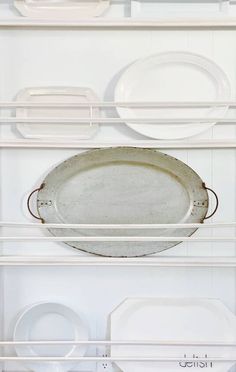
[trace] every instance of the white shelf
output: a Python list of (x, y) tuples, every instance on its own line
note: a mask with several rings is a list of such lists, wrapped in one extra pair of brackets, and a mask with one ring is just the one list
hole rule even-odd
[(1, 256), (0, 261), (0, 266), (4, 266), (17, 267), (15, 266), (33, 267), (37, 266), (42, 267), (85, 267), (143, 267), (170, 268), (236, 268), (236, 257), (231, 256), (219, 257), (198, 257), (180, 256), (176, 257), (172, 256), (153, 256), (137, 258), (121, 258), (97, 257), (91, 256), (87, 257), (79, 256), (29, 256), (25, 255), (23, 256)]
[(203, 18), (205, 17), (179, 18), (181, 17), (175, 19), (171, 18), (139, 19), (124, 18), (104, 19), (90, 19), (77, 21), (51, 20), (38, 20), (27, 18), (16, 18), (7, 20), (5, 19), (0, 19), (0, 29), (10, 28), (14, 29), (27, 28), (35, 28), (58, 29), (62, 28), (71, 29), (130, 29), (140, 28), (147, 29), (154, 28), (152, 29), (175, 28), (199, 28), (197, 29), (206, 28), (236, 28), (236, 17), (215, 17)]
[[(110, 273), (109, 268), (115, 272), (119, 267), (118, 278), (120, 284), (120, 271), (126, 267), (131, 276), (136, 271), (129, 268), (147, 268), (145, 273), (152, 272), (151, 267), (156, 268), (155, 273), (168, 272), (165, 268), (173, 268), (177, 270), (171, 270), (171, 275), (181, 270), (194, 274), (193, 285), (195, 285), (195, 273), (197, 280), (202, 274), (211, 275), (210, 279), (203, 276), (204, 285), (210, 283), (212, 291), (226, 302), (227, 298), (225, 289), (234, 290), (234, 283), (229, 285), (228, 272), (232, 272), (233, 282), (236, 268), (235, 244), (236, 240), (236, 221), (232, 221), (234, 217), (234, 211), (228, 216), (223, 210), (226, 203), (223, 199), (221, 215), (223, 222), (208, 222), (204, 224), (109, 224), (45, 224), (26, 222), (8, 222), (7, 218), (21, 219), (19, 211), (23, 195), (38, 181), (37, 177), (54, 164), (60, 162), (65, 153), (58, 155), (56, 151), (50, 152), (51, 158), (46, 160), (47, 152), (42, 153), (36, 149), (79, 149), (106, 148), (116, 146), (125, 146), (160, 149), (223, 149), (236, 149), (236, 138), (232, 137), (224, 138), (224, 128), (230, 125), (228, 132), (231, 134), (236, 126), (236, 120), (235, 113), (224, 118), (210, 118), (210, 121), (217, 122), (216, 136), (208, 139), (187, 139), (175, 141), (154, 140), (145, 138), (136, 140), (127, 138), (125, 140), (115, 139), (84, 140), (67, 140), (59, 141), (55, 139), (49, 141), (31, 140), (15, 138), (18, 134), (10, 129), (17, 123), (43, 124), (72, 123), (98, 123), (114, 126), (127, 120), (118, 118), (114, 112), (117, 107), (126, 107), (145, 108), (149, 109), (158, 108), (204, 108), (227, 105), (231, 109), (236, 110), (236, 101), (218, 102), (101, 102), (92, 102), (84, 104), (47, 102), (24, 102), (0, 101), (0, 107), (2, 114), (0, 118), (0, 126), (3, 136), (0, 140), (0, 149), (21, 149), (22, 162), (13, 163), (19, 152), (2, 151), (3, 176), (9, 166), (10, 171), (3, 183), (4, 192), (2, 199), (3, 220), (0, 222), (0, 226), (3, 230), (0, 237), (1, 246), (0, 265), (1, 269), (2, 301), (3, 307), (2, 316), (4, 328), (8, 331), (8, 326), (21, 306), (27, 302), (43, 297), (42, 288), (50, 287), (47, 293), (50, 293), (51, 287), (50, 279), (46, 283), (43, 277), (47, 268), (56, 284), (52, 293), (56, 295), (60, 293), (61, 298), (66, 299), (67, 294), (54, 274), (58, 271), (50, 268), (57, 268), (61, 278), (69, 283), (65, 289), (72, 288), (68, 271), (76, 275), (71, 278), (75, 284), (75, 276), (78, 283), (83, 283), (83, 278), (81, 273), (86, 272), (86, 281), (88, 276), (87, 271), (95, 272), (99, 269), (92, 270), (95, 267), (102, 268), (101, 271)], [(3, 82), (3, 93), (13, 97), (17, 90), (29, 83), (34, 82), (34, 76), (25, 72), (28, 64), (40, 74), (35, 78), (41, 79), (41, 60), (34, 65), (33, 59), (25, 60), (30, 55), (29, 51), (34, 53), (31, 43), (31, 30), (41, 30), (43, 37), (45, 32), (49, 30), (62, 31), (69, 37), (75, 32), (68, 35), (67, 31), (74, 30), (104, 30), (127, 30), (130, 36), (133, 30), (169, 30), (186, 29), (199, 30), (203, 29), (218, 30), (236, 30), (236, 11), (232, 17), (222, 13), (214, 16), (173, 17), (145, 18), (120, 17), (119, 8), (117, 14), (120, 18), (104, 17), (76, 21), (52, 20), (37, 20), (18, 16), (14, 18), (3, 18), (4, 14), (0, 12), (0, 35), (4, 35), (6, 29), (11, 37), (15, 36), (16, 44), (10, 40), (9, 59), (15, 56), (16, 51), (22, 54), (16, 62), (21, 70), (19, 74), (9, 79), (10, 67), (14, 71), (15, 63), (9, 64), (9, 72), (7, 68), (9, 62), (7, 58), (2, 66)], [(133, 357), (132, 355), (115, 357), (111, 357), (109, 353), (109, 347), (113, 345), (145, 345), (174, 347), (179, 346), (185, 346), (188, 352), (188, 347), (196, 346), (203, 347), (208, 346), (224, 348), (226, 357), (216, 357), (207, 358), (207, 362), (236, 362), (236, 343), (230, 343), (175, 343), (170, 340), (165, 343), (157, 341), (112, 341), (103, 339), (84, 341), (71, 341), (67, 340), (55, 341), (42, 341), (16, 342), (11, 340), (12, 334), (3, 331), (0, 343), (0, 362), (15, 362), (11, 370), (11, 364), (5, 363), (4, 367), (6, 371), (19, 369), (24, 361), (42, 362), (49, 361), (66, 362), (70, 361), (83, 362), (97, 362), (106, 363), (118, 361), (137, 362), (186, 362), (182, 354), (179, 358), (163, 357)], [(83, 253), (73, 250), (65, 250), (54, 242), (64, 242), (67, 241), (181, 241), (189, 243), (188, 250), (177, 251), (176, 256), (171, 256), (169, 250), (160, 254), (142, 257), (124, 258), (102, 257)], [(84, 357), (57, 357), (53, 356), (29, 357), (15, 357), (13, 348), (18, 345), (34, 345), (47, 346), (50, 353), (50, 346), (61, 345), (83, 345), (99, 347), (106, 347), (108, 356), (103, 356), (97, 348), (91, 349), (91, 355)], [(18, 108), (57, 108), (70, 109), (79, 107), (90, 109), (91, 116), (86, 118), (63, 119), (59, 117), (42, 118), (36, 117), (18, 118), (14, 116), (13, 111)], [(123, 236), (127, 230), (137, 229), (145, 232), (163, 228), (167, 229), (198, 228), (200, 233), (190, 237), (179, 237)], [(99, 230), (96, 235), (102, 234), (102, 229), (116, 229), (118, 236), (108, 237), (104, 236), (80, 237), (59, 237), (43, 235), (46, 229), (72, 229)], [(202, 175), (202, 179), (207, 180), (219, 190), (219, 196), (223, 194), (219, 172), (206, 178), (210, 160), (205, 167), (197, 168), (199, 154), (203, 163), (205, 155), (198, 152), (190, 151), (193, 161), (193, 167)], [(128, 123), (142, 124), (155, 122), (157, 126), (163, 122), (181, 124), (185, 122), (205, 122), (207, 118), (163, 119), (154, 118), (150, 119), (146, 118), (140, 119), (127, 119)], [(234, 164), (230, 163), (232, 151), (211, 154), (209, 150), (209, 159), (212, 155), (211, 163), (213, 168), (222, 155), (226, 154), (226, 160), (229, 167)], [(55, 54), (61, 56), (62, 62), (58, 59), (58, 66), (63, 70), (63, 63), (68, 61), (63, 59), (64, 44), (61, 49), (56, 50)], [(97, 118), (93, 117), (93, 110), (98, 108), (104, 112), (104, 117)], [(103, 85), (98, 81), (94, 86), (102, 97), (104, 89)], [(36, 170), (37, 164), (37, 158), (45, 155), (42, 168)], [(25, 163), (28, 153), (22, 149), (31, 149), (32, 163)], [(172, 276), (170, 286), (176, 282), (176, 287), (172, 290), (178, 289), (178, 275)], [(39, 37), (39, 42), (36, 43), (43, 58), (44, 48)], [(215, 274), (214, 269), (227, 269), (227, 276), (224, 271), (217, 271), (221, 280), (219, 286), (219, 278)], [(227, 177), (221, 181), (233, 187), (234, 183)], [(231, 188), (227, 187), (225, 194), (230, 198)], [(31, 284), (37, 279), (37, 286), (32, 291)], [(206, 297), (207, 290), (200, 289), (199, 293)], [(18, 187), (17, 182), (19, 177), (25, 181)], [(236, 1), (228, 1), (229, 5), (235, 8)], [(131, 284), (129, 288), (124, 286), (127, 293), (132, 293)], [(153, 276), (153, 283), (158, 286), (158, 278)], [(200, 53), (204, 53), (204, 47), (209, 48), (208, 44), (203, 44), (203, 51), (199, 48)], [(24, 172), (31, 172), (30, 166), (34, 167), (31, 174), (25, 176)], [(99, 302), (104, 303), (104, 298), (99, 294)], [(101, 315), (105, 320), (105, 311), (101, 308)], [(198, 357), (198, 361), (206, 362), (206, 358)], [(59, 67), (55, 74), (55, 81), (59, 75)], [(117, 72), (122, 66), (123, 62), (117, 65)], [(21, 291), (22, 297), (15, 295), (17, 291)], [(50, 47), (50, 43), (45, 43), (45, 50)], [(187, 358), (188, 361), (196, 362), (195, 358)], [(98, 289), (101, 284), (99, 280), (95, 284)], [(26, 289), (30, 294), (23, 298)], [(83, 46), (83, 40), (78, 38), (78, 42)], [(187, 296), (187, 289), (180, 292)], [(24, 30), (27, 30), (27, 38), (24, 38)], [(45, 81), (49, 81), (49, 77), (45, 73)], [(154, 293), (162, 293), (156, 287)], [(95, 338), (104, 337), (105, 336), (96, 334)], [(230, 61), (229, 54), (223, 54)], [(115, 74), (111, 70), (109, 78)], [(62, 82), (66, 81), (67, 77), (62, 77)], [(160, 277), (163, 283), (166, 276)], [(137, 287), (135, 274), (133, 280)], [(4, 47), (3, 54), (9, 49)], [(227, 348), (233, 348), (229, 354)], [(18, 170), (14, 173), (13, 165)], [(134, 56), (139, 58), (138, 51)], [(11, 84), (7, 87), (8, 78)], [(79, 268), (73, 271), (70, 267)], [(51, 51), (47, 60), (51, 59)], [(99, 317), (95, 323), (99, 324)], [(19, 31), (22, 31), (18, 40)], [(41, 276), (36, 277), (39, 271)], [(186, 283), (189, 278), (186, 274)], [(148, 48), (143, 53), (148, 53)], [(191, 38), (187, 41), (191, 44)], [(49, 62), (49, 70), (52, 70)], [(85, 82), (89, 79), (85, 76)], [(107, 116), (106, 110), (110, 110)], [(37, 270), (39, 266), (43, 270)], [(65, 271), (62, 267), (68, 267)], [(10, 302), (13, 298), (12, 307)], [(227, 203), (229, 198), (225, 197)], [(108, 298), (110, 294), (105, 293)], [(11, 286), (14, 280), (15, 285)], [(79, 34), (83, 36), (83, 31)], [(153, 38), (153, 43), (157, 42)], [(179, 45), (177, 41), (174, 45)], [(219, 167), (223, 165), (219, 162)], [(207, 242), (210, 244), (200, 244)], [(221, 246), (221, 250), (216, 249)], [(186, 270), (190, 268), (196, 270)], [(183, 160), (187, 162), (183, 156)], [(95, 277), (91, 276), (91, 280)]]
[[(187, 108), (201, 108), (227, 106), (232, 112), (236, 107), (236, 101), (186, 102), (119, 102), (109, 101), (97, 102), (75, 103), (71, 102), (61, 103), (51, 102), (43, 103), (38, 101), (32, 102), (22, 102), (0, 101), (0, 108), (3, 110), (7, 109), (28, 108), (46, 109), (55, 108), (67, 109), (78, 108), (87, 108), (90, 112), (90, 116), (85, 118), (79, 117), (68, 118), (54, 117), (17, 117), (6, 115), (0, 117), (0, 125), (10, 125), (20, 123), (26, 123), (34, 125), (38, 124), (42, 125), (51, 124), (75, 124), (88, 123), (86, 124), (98, 123), (108, 125), (116, 125), (127, 122), (135, 124), (150, 124), (161, 125), (168, 123), (180, 125), (184, 123), (200, 123), (203, 127), (208, 124), (205, 117), (182, 118), (166, 118), (162, 119), (153, 117), (149, 118), (148, 111), (157, 108), (174, 108), (178, 109)], [(59, 149), (66, 148), (79, 148), (83, 149), (96, 148), (104, 148), (117, 146), (119, 147), (126, 146), (148, 148), (171, 149), (192, 149), (236, 148), (236, 140), (223, 139), (193, 140), (186, 139), (175, 141), (170, 141), (146, 139), (142, 140), (127, 140), (120, 142), (119, 141), (101, 140), (96, 141), (90, 140), (54, 140), (41, 141), (36, 140), (14, 139), (9, 140), (5, 139), (0, 140), (0, 148), (55, 148)], [(147, 110), (147, 118), (130, 118), (126, 119), (117, 117), (116, 113), (105, 115), (108, 109), (115, 109), (119, 107), (134, 108), (142, 108)], [(236, 118), (227, 116), (225, 118), (219, 117), (209, 118), (210, 121), (218, 125), (227, 125), (236, 126)], [(93, 110), (98, 108), (105, 114), (101, 117), (96, 117)]]
[[(23, 361), (46, 362), (44, 361), (51, 362), (57, 361), (59, 362), (66, 361), (89, 362), (100, 362), (98, 361), (107, 362), (123, 361), (126, 362), (164, 362), (162, 363), (169, 362), (186, 362), (186, 359), (180, 357), (179, 358), (163, 357), (105, 357), (101, 356), (91, 357), (22, 357), (4, 356), (0, 356), (0, 361), (14, 361), (18, 362)], [(197, 361), (200, 362), (217, 362), (221, 363), (228, 362), (236, 362), (236, 357), (232, 358), (228, 357), (229, 358), (219, 357), (212, 358), (198, 358)], [(190, 362), (196, 362), (196, 359), (192, 358), (187, 359)]]
[[(227, 106), (229, 109), (236, 108), (236, 101), (216, 101), (197, 101), (193, 102), (183, 101), (168, 101), (162, 102), (144, 101), (128, 102), (130, 101), (122, 102), (109, 101), (83, 102), (85, 103), (79, 102), (78, 103), (72, 102), (61, 103), (55, 102), (44, 102), (36, 101), (32, 102), (26, 101), (0, 101), (0, 109), (15, 108), (58, 108), (67, 109), (80, 107), (89, 109), (98, 108), (98, 107), (102, 109), (122, 107), (129, 108), (193, 108), (210, 108), (216, 106)], [(206, 120), (206, 118), (203, 119)]]
[(16, 139), (14, 140), (4, 140), (0, 141), (0, 148), (4, 148), (33, 149), (47, 149), (51, 148), (58, 149), (87, 149), (98, 148), (121, 147), (134, 147), (145, 148), (168, 149), (236, 149), (236, 140), (224, 139), (220, 140), (208, 139), (210, 140), (186, 141), (176, 141), (142, 140), (134, 140), (118, 142), (119, 141), (89, 141), (85, 140), (65, 142), (61, 141), (36, 141)]
[(110, 237), (104, 236), (81, 237), (73, 236), (65, 236), (61, 237), (55, 236), (0, 236), (0, 242), (62, 242), (179, 242), (177, 241), (186, 242), (192, 242), (190, 243), (199, 242), (236, 242), (236, 236), (229, 237), (219, 236), (198, 237), (164, 236), (153, 237), (139, 236), (114, 236)]
[(202, 224), (204, 223), (174, 224), (69, 224), (37, 223), (12, 222), (4, 221), (0, 221), (0, 227), (15, 228), (32, 228), (47, 229), (51, 228), (56, 229), (69, 229), (74, 228), (86, 230), (87, 229), (115, 229), (119, 230), (122, 229), (128, 230), (137, 229), (147, 230), (145, 229), (164, 229), (162, 228), (168, 229), (197, 228), (205, 229), (214, 228), (236, 228), (236, 222), (221, 222)]
[(196, 346), (204, 346), (202, 347), (208, 346), (213, 347), (217, 346), (228, 347), (236, 347), (236, 343), (231, 342), (216, 342), (212, 343), (206, 342), (199, 342), (189, 341), (188, 343), (180, 342), (167, 341), (165, 342), (156, 340), (156, 341), (152, 340), (148, 341), (134, 340), (119, 340), (121, 341), (113, 340), (114, 341), (108, 340), (81, 340), (77, 341), (63, 340), (44, 340), (46, 341), (39, 340), (33, 341), (0, 341), (0, 347), (6, 346), (23, 345), (48, 345), (52, 346), (57, 345), (111, 345), (117, 345), (134, 346), (138, 345), (145, 346), (143, 345), (152, 346), (161, 346), (180, 347), (185, 346), (189, 347)]

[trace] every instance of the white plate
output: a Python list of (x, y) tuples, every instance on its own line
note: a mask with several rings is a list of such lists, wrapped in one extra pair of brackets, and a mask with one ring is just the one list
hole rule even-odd
[[(179, 342), (187, 343), (192, 342), (212, 343), (217, 342), (236, 342), (236, 318), (219, 300), (213, 299), (159, 298), (129, 298), (120, 304), (110, 315), (110, 336), (112, 341), (142, 341)], [(186, 370), (191, 369), (197, 370), (206, 369), (213, 371), (226, 371), (235, 363), (231, 362), (209, 362), (206, 358), (215, 357), (227, 357), (235, 349), (216, 346), (217, 347), (201, 346), (189, 347), (177, 346), (173, 347), (155, 346), (117, 346), (113, 345), (111, 348), (111, 355), (113, 358), (118, 357), (168, 357), (179, 358), (180, 361), (164, 363), (159, 362), (136, 362), (132, 363), (120, 361), (116, 363), (120, 369), (126, 372), (161, 371), (169, 372)], [(194, 365), (190, 362), (186, 365), (180, 362), (182, 358), (188, 362), (188, 358), (193, 358), (194, 355), (196, 359), (201, 357), (206, 359), (205, 365)]]
[[(32, 305), (22, 312), (16, 323), (13, 337), (14, 341), (30, 341), (49, 340), (53, 341), (66, 340), (78, 341), (83, 340), (88, 340), (89, 336), (87, 325), (86, 325), (84, 320), (80, 316), (67, 306), (57, 303), (42, 302)], [(88, 347), (84, 345), (75, 346), (67, 345), (51, 346), (19, 345), (14, 347), (19, 357), (40, 357), (38, 356), (63, 357), (84, 356)], [(65, 363), (53, 362), (43, 362), (39, 363), (29, 362), (26, 363), (30, 369), (50, 372), (53, 370), (69, 370), (77, 363), (70, 361)]]
[[(119, 80), (115, 89), (115, 102), (150, 102), (187, 101), (191, 102), (202, 101), (226, 101), (230, 99), (230, 84), (226, 75), (214, 62), (200, 55), (184, 52), (170, 52), (155, 55), (138, 61), (127, 68)], [(141, 134), (154, 138), (161, 139), (178, 139), (193, 136), (202, 132), (212, 127), (215, 123), (208, 119), (215, 117), (224, 117), (228, 108), (227, 106), (216, 106), (210, 109), (209, 108), (199, 109), (178, 109), (174, 108), (164, 109), (124, 108), (118, 106), (117, 110), (121, 118), (127, 119), (142, 118), (206, 118), (206, 123), (165, 124), (161, 125), (149, 124), (134, 124), (127, 122), (130, 127)]]
[[(96, 101), (98, 101), (98, 98), (90, 88), (64, 87), (39, 87), (37, 88), (28, 88), (23, 90), (18, 94), (16, 99), (17, 101), (51, 103), (86, 103)], [(95, 135), (99, 127), (97, 124), (91, 124), (87, 123), (83, 124), (33, 124), (22, 123), (17, 124), (17, 128), (21, 135), (26, 138), (43, 139), (63, 139), (67, 138), (74, 139), (87, 139)], [(81, 117), (85, 118), (90, 116), (89, 108), (72, 108), (68, 109), (50, 108), (20, 108), (16, 110), (16, 117), (20, 118), (35, 117), (51, 117), (70, 118)], [(100, 109), (93, 109), (93, 117), (99, 117), (100, 113)]]
[(110, 0), (52, 0), (14, 0), (14, 4), (17, 9), (23, 16), (40, 19), (66, 19), (75, 20), (83, 18), (96, 17), (101, 15), (110, 5)]

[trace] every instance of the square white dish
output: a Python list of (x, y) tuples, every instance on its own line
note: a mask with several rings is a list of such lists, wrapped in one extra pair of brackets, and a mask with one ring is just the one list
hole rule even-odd
[[(37, 87), (35, 88), (27, 88), (19, 92), (16, 98), (17, 101), (28, 102), (32, 103), (36, 102), (49, 103), (86, 103), (99, 100), (95, 94), (90, 88), (72, 87)], [(30, 139), (63, 139), (67, 138), (80, 139), (87, 139), (92, 137), (98, 131), (98, 124), (65, 124), (43, 124), (17, 123), (17, 129), (23, 137)], [(29, 117), (33, 118), (42, 117), (52, 118), (59, 117), (72, 118), (81, 117), (85, 118), (90, 116), (90, 112), (89, 108), (78, 107), (80, 108), (18, 108), (16, 111), (16, 117), (21, 118), (25, 118)], [(98, 117), (100, 112), (96, 107), (93, 111), (93, 116)]]

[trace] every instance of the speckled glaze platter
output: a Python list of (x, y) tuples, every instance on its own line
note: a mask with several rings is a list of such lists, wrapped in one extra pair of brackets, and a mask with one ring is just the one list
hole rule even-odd
[[(72, 157), (60, 164), (49, 173), (43, 182), (43, 187), (38, 191), (37, 200), (38, 213), (45, 223), (104, 224), (149, 224), (182, 223), (199, 223), (203, 222), (208, 210), (208, 193), (202, 180), (191, 168), (179, 160), (155, 150), (125, 147), (93, 150)], [(153, 242), (69, 242), (65, 243), (80, 250), (99, 255), (117, 257), (135, 257), (157, 253), (172, 247), (181, 242), (177, 241)], [(56, 236), (159, 236), (172, 236), (177, 237), (190, 236), (197, 229), (168, 229), (117, 230), (109, 229), (104, 230), (50, 229), (51, 233)]]

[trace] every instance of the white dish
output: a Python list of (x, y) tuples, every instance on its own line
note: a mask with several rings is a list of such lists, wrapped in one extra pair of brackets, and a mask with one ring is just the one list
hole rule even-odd
[(64, 19), (77, 20), (83, 18), (87, 18), (100, 16), (108, 8), (110, 4), (110, 0), (59, 0), (55, 1), (47, 0), (14, 0), (14, 5), (21, 15), (28, 17), (39, 19)]
[(224, 2), (214, 1), (202, 1), (200, 4), (199, 1), (185, 1), (181, 0), (173, 1), (160, 0), (156, 1), (148, 0), (131, 0), (131, 13), (132, 17), (143, 18), (153, 18), (153, 14), (155, 14), (159, 17), (174, 17), (172, 18), (181, 17), (197, 17), (213, 17), (222, 16), (222, 12), (227, 10), (229, 5), (228, 1)]
[[(14, 341), (38, 341), (47, 340), (54, 341), (65, 340), (67, 339), (73, 341), (88, 340), (89, 336), (87, 327), (84, 321), (80, 316), (67, 306), (57, 303), (51, 303), (43, 302), (32, 305), (22, 312), (15, 325), (13, 337)], [(84, 356), (87, 348), (86, 345), (73, 345), (47, 346), (25, 345), (16, 345), (15, 347), (18, 357), (38, 357), (42, 356), (59, 357), (63, 357)], [(27, 365), (30, 369), (50, 372), (52, 369), (57, 370), (69, 370), (77, 363), (72, 361), (60, 363), (58, 362), (41, 362), (39, 363), (30, 361), (32, 362), (27, 362)]]
[[(98, 101), (98, 98), (90, 88), (70, 87), (37, 87), (35, 88), (28, 88), (23, 90), (17, 95), (16, 100), (24, 102), (57, 103), (86, 103), (96, 101)], [(38, 124), (18, 123), (17, 128), (23, 137), (33, 139), (64, 139), (68, 138), (79, 139), (87, 139), (95, 135), (99, 127), (98, 124), (65, 124)], [(59, 109), (61, 108), (18, 108), (16, 111), (16, 118), (39, 117), (44, 117), (51, 118), (55, 117), (66, 118), (75, 118), (81, 117), (85, 118), (90, 116), (90, 112), (89, 108), (81, 108)], [(100, 117), (100, 110), (96, 108), (92, 110), (94, 117)]]
[[(203, 342), (201, 343), (236, 342), (236, 318), (219, 300), (213, 299), (159, 298), (129, 298), (120, 304), (110, 315), (110, 337), (112, 341), (146, 341), (194, 343)], [(126, 372), (161, 371), (170, 372), (183, 370), (186, 366), (181, 363), (181, 359), (188, 361), (194, 355), (196, 359), (201, 357), (206, 359), (204, 368), (209, 368), (212, 372), (221, 371), (227, 371), (235, 362), (209, 362), (206, 358), (215, 357), (228, 357), (234, 348), (227, 348), (216, 346), (212, 347), (206, 346), (202, 347), (196, 346), (192, 347), (183, 346), (165, 347), (160, 345), (156, 346), (145, 345), (141, 346), (113, 345), (111, 348), (111, 355), (113, 358), (118, 357), (155, 357), (159, 357), (178, 358), (180, 361), (162, 363), (160, 362), (133, 362), (131, 363), (123, 361), (116, 362), (119, 368)], [(204, 367), (194, 367), (190, 361), (187, 367), (197, 369), (201, 369)]]
[[(159, 54), (137, 61), (127, 68), (119, 80), (115, 89), (115, 102), (150, 102), (187, 101), (191, 102), (202, 101), (226, 101), (230, 99), (230, 84), (226, 75), (221, 68), (212, 61), (202, 56), (186, 52), (168, 52)], [(187, 108), (182, 109), (170, 108), (162, 109), (126, 108), (118, 107), (117, 110), (121, 118), (133, 119), (136, 118), (150, 118), (154, 119), (175, 118), (206, 118), (206, 123), (164, 124), (135, 124), (127, 122), (125, 123), (137, 132), (150, 137), (158, 139), (178, 139), (196, 135), (212, 127), (215, 123), (209, 118), (222, 117), (226, 114), (228, 107), (223, 105), (210, 108), (193, 109)]]

